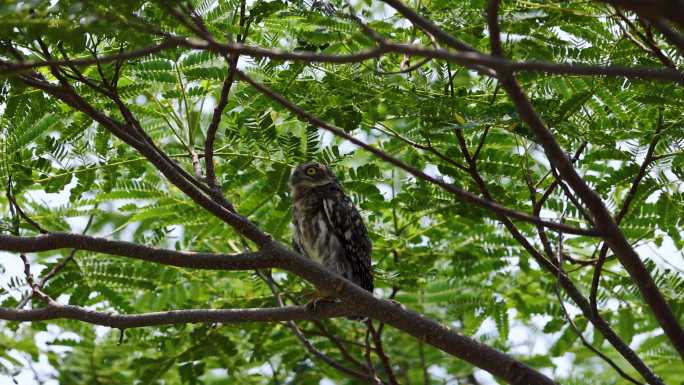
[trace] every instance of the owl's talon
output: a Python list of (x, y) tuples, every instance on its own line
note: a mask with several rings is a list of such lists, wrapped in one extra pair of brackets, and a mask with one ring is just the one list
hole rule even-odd
[(318, 307), (320, 303), (332, 303), (336, 302), (334, 297), (315, 297), (305, 305), (306, 309), (309, 311), (316, 312)]
[(400, 307), (400, 308), (405, 309), (405, 306), (399, 302), (393, 299), (389, 299), (388, 301), (390, 302), (394, 305)]

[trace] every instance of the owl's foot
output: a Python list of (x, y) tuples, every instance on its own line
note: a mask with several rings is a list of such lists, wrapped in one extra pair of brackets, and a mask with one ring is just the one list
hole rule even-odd
[(323, 303), (336, 303), (336, 298), (332, 296), (326, 296), (319, 292), (314, 294), (312, 299), (305, 305), (307, 310), (311, 311), (316, 312), (319, 305)]
[(406, 309), (406, 307), (402, 304), (399, 302), (393, 299), (391, 299), (387, 300), (392, 303), (394, 305), (399, 307), (403, 309)]

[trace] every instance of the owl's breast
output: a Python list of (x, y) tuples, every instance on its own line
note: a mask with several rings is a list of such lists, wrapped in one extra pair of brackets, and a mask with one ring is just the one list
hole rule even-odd
[(294, 221), (296, 234), (300, 247), (308, 257), (325, 266), (330, 267), (337, 263), (338, 258), (344, 251), (343, 246), (337, 236), (331, 228), (324, 211), (322, 205), (311, 206), (307, 205), (295, 205)]

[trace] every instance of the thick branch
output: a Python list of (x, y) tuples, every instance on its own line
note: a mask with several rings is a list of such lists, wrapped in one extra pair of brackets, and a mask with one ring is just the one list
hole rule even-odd
[(605, 241), (613, 251), (628, 272), (639, 289), (643, 298), (651, 310), (668, 337), (679, 353), (680, 357), (684, 358), (684, 331), (647, 269), (614, 220), (601, 198), (576, 171), (571, 161), (555, 139), (553, 133), (548, 129), (511, 73), (503, 73), (499, 78), (502, 86), (506, 91), (517, 110), (521, 119), (530, 127), (543, 147), (551, 165), (557, 169), (560, 175), (570, 186), (584, 203), (594, 217), (594, 223), (601, 232)]
[(670, 25), (665, 20), (661, 19), (654, 19), (650, 21), (663, 35), (666, 39), (678, 49), (681, 55), (684, 55), (684, 35), (672, 29)]
[(470, 338), (463, 336), (444, 326), (420, 314), (402, 307), (393, 302), (376, 298), (370, 293), (337, 275), (329, 272), (317, 263), (307, 259), (303, 259), (291, 251), (274, 246), (274, 251), (288, 255), (292, 257), (292, 263), (286, 263), (284, 268), (296, 274), (319, 287), (332, 290), (343, 300), (353, 302), (357, 315), (365, 315), (390, 325), (432, 345), (448, 353), (461, 358), (511, 383), (520, 385), (553, 384), (551, 380), (509, 356), (493, 349)]
[(238, 254), (218, 254), (178, 251), (145, 246), (135, 243), (68, 233), (52, 233), (33, 237), (23, 237), (8, 235), (0, 235), (0, 250), (14, 252), (38, 252), (62, 249), (76, 249), (126, 257), (180, 267), (202, 269), (227, 270), (246, 270), (276, 267), (281, 266), (281, 261), (277, 256), (262, 252), (258, 252)]
[[(327, 270), (322, 266), (291, 251), (272, 241), (262, 253), (248, 253), (236, 255), (221, 255), (164, 250), (123, 242), (70, 234), (52, 234), (28, 238), (0, 235), (0, 250), (26, 252), (54, 250), (60, 248), (74, 248), (102, 252), (181, 267), (212, 269), (248, 270), (278, 266), (295, 274), (319, 287), (337, 294), (355, 314), (366, 315), (393, 326), (446, 352), (461, 358), (514, 384), (555, 384), (550, 379), (509, 356), (465, 336), (461, 335), (418, 313), (403, 308), (392, 302), (379, 299), (342, 277)], [(104, 315), (67, 307), (51, 307), (46, 309), (28, 310), (4, 309), (0, 310), (0, 318), (26, 321), (68, 318), (122, 328), (154, 325), (159, 323), (196, 322), (281, 321), (287, 317), (277, 318), (278, 311), (269, 316), (257, 315), (251, 309), (230, 311), (226, 310), (226, 314), (212, 312), (195, 314), (194, 318), (182, 318), (188, 314), (175, 312), (167, 313), (157, 313), (139, 318), (126, 318), (135, 316), (120, 316)], [(318, 318), (318, 306), (314, 316), (302, 313), (299, 319)], [(324, 310), (320, 317), (330, 317)]]

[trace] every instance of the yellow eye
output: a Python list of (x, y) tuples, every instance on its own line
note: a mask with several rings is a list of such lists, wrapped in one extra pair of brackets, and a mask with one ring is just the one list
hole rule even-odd
[(316, 168), (312, 167), (310, 167), (306, 169), (306, 174), (310, 176), (311, 176), (315, 175), (317, 171)]

